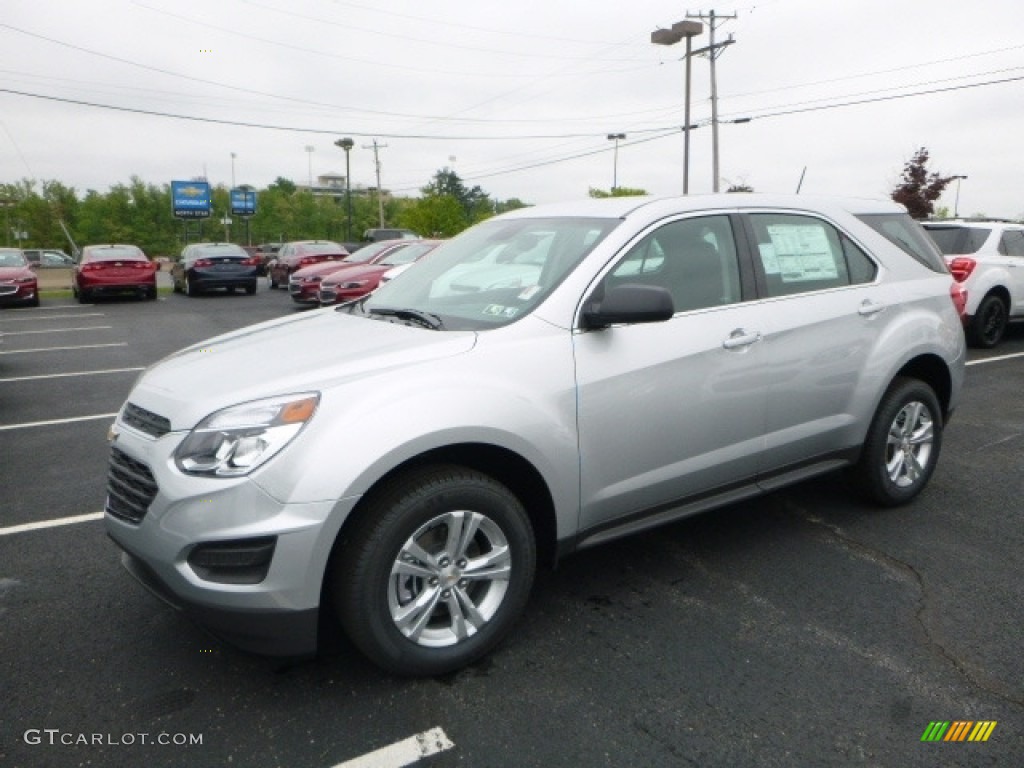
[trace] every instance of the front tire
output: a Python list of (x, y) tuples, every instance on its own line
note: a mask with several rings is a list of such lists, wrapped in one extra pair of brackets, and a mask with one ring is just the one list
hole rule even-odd
[(942, 441), (942, 413), (936, 396), (930, 386), (918, 379), (896, 378), (885, 393), (871, 423), (859, 462), (854, 469), (854, 477), (862, 493), (870, 500), (883, 506), (895, 506), (908, 503), (920, 493), (927, 484), (937, 463)]
[(972, 346), (980, 348), (991, 348), (996, 346), (1004, 335), (1008, 321), (1008, 310), (1006, 305), (1000, 297), (995, 295), (988, 295), (980, 303), (974, 315), (969, 322), (967, 330), (968, 340)]
[(426, 467), (401, 477), (368, 505), (343, 540), (333, 569), (335, 604), (342, 625), (353, 642), (374, 662), (393, 673), (408, 675), (437, 675), (452, 672), (482, 657), (503, 639), (526, 606), (536, 567), (536, 545), (530, 521), (520, 501), (506, 487), (481, 472), (455, 466)]

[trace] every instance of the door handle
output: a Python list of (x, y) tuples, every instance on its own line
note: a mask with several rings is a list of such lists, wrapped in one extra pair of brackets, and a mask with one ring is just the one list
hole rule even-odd
[(885, 304), (868, 299), (865, 299), (858, 308), (858, 313), (862, 316), (870, 316), (878, 313), (882, 311), (886, 308)]
[(744, 329), (736, 329), (730, 335), (722, 344), (723, 348), (728, 350), (745, 348), (761, 340), (763, 335), (759, 332), (751, 332)]

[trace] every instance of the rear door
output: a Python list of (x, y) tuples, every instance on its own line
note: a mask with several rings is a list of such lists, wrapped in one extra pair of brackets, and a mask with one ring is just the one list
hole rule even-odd
[(751, 239), (766, 330), (762, 352), (764, 364), (759, 380), (767, 384), (765, 453), (761, 473), (766, 477), (823, 460), (858, 443), (865, 425), (855, 397), (877, 335), (896, 309), (888, 306), (885, 288), (877, 282), (879, 268), (866, 252), (834, 224), (812, 215), (765, 211), (744, 216)]

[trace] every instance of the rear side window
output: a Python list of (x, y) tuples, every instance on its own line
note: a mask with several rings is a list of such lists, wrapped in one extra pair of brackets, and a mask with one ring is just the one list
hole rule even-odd
[(750, 219), (755, 236), (757, 252), (764, 276), (767, 295), (773, 297), (842, 287), (869, 282), (874, 279), (877, 267), (863, 251), (837, 229), (826, 222), (811, 217), (789, 214), (750, 214)]
[(948, 272), (944, 259), (934, 240), (924, 230), (921, 225), (907, 214), (864, 214), (856, 217), (931, 271), (942, 273)]
[(1024, 230), (1006, 230), (1002, 236), (1000, 246), (1000, 252), (1009, 256), (1020, 257), (1024, 257)]

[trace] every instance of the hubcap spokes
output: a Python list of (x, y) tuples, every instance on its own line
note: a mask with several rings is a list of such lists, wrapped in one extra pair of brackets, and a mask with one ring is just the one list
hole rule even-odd
[(889, 479), (899, 487), (908, 487), (914, 485), (921, 479), (930, 459), (934, 442), (934, 426), (930, 411), (923, 403), (915, 401), (907, 404), (899, 411), (890, 427), (887, 440), (886, 461), (886, 469)]
[(511, 571), (511, 556), (505, 535), (492, 520), (476, 512), (457, 510), (440, 515), (419, 528), (403, 545), (391, 569), (388, 590), (389, 609), (395, 625), (402, 634), (420, 645), (434, 647), (454, 645), (478, 632), (493, 618), (505, 596)]

